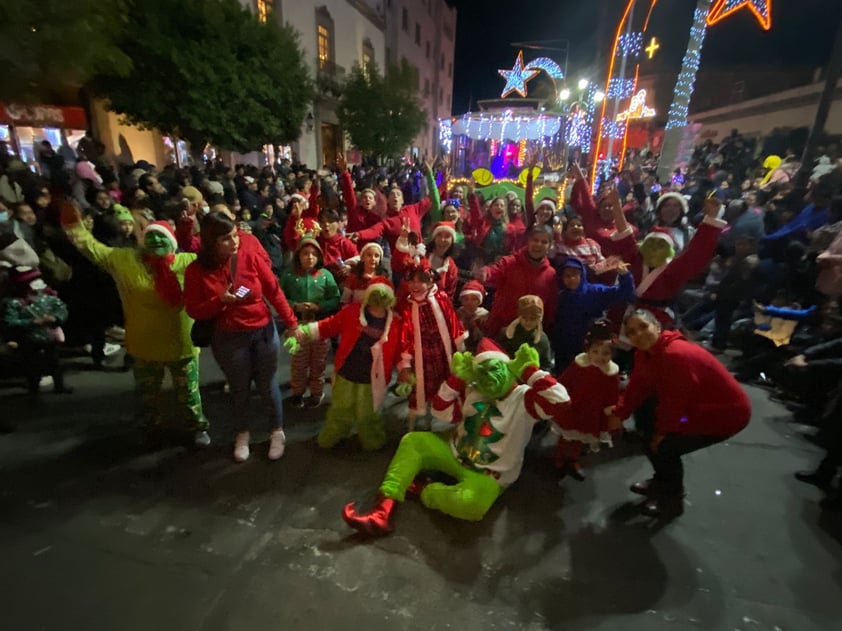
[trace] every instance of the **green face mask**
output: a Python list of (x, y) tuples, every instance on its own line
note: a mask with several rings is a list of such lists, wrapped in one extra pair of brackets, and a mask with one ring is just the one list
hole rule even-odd
[(643, 241), (639, 247), (643, 260), (647, 267), (654, 269), (663, 265), (666, 261), (674, 256), (674, 250), (665, 240), (658, 238), (650, 238)]
[(174, 253), (174, 248), (170, 240), (164, 235), (154, 231), (150, 231), (145, 235), (143, 248), (146, 253), (156, 256), (165, 256)]
[(487, 397), (495, 399), (500, 399), (506, 396), (511, 390), (515, 383), (515, 379), (508, 367), (508, 363), (504, 361), (496, 359), (491, 359), (479, 364), (475, 370), (475, 384), (480, 393)]

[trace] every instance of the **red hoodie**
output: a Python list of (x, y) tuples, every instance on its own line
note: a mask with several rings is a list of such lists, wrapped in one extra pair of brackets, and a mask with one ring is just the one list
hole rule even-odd
[(731, 436), (742, 430), (749, 422), (751, 415), (751, 403), (743, 388), (715, 357), (699, 346), (688, 341), (678, 331), (663, 331), (655, 346), (649, 351), (636, 350), (634, 358), (634, 366), (627, 388), (621, 396), (615, 414), (623, 420), (654, 394), (657, 400), (655, 430), (658, 435), (674, 433), (694, 435)]

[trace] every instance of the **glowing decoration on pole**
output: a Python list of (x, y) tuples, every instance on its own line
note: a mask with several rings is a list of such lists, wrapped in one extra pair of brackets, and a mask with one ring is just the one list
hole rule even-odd
[(770, 30), (772, 25), (771, 15), (772, 5), (772, 0), (716, 0), (708, 15), (706, 21), (710, 27), (743, 8), (748, 8), (754, 15), (764, 30)]
[(675, 88), (675, 97), (670, 109), (666, 126), (667, 130), (686, 126), (689, 106), (701, 57), (701, 53), (706, 33), (707, 25), (706, 20), (708, 12), (706, 5), (710, 4), (711, 0), (701, 0), (694, 12), (694, 19), (690, 31), (689, 43), (682, 63), (682, 67)]
[(439, 121), (439, 140), (442, 150), (445, 155), (449, 155), (452, 147), (452, 122), (448, 119), (443, 119)]
[(605, 96), (612, 99), (623, 99), (631, 97), (634, 91), (635, 83), (633, 79), (614, 77), (609, 80), (607, 91), (606, 90)]
[(649, 60), (653, 59), (655, 54), (660, 47), (660, 43), (658, 42), (657, 38), (653, 37), (648, 45), (645, 50)]
[(618, 55), (626, 57), (638, 57), (642, 51), (643, 45), (643, 33), (639, 32), (631, 32), (633, 33), (623, 34), (619, 39), (617, 53)]
[(523, 62), (523, 53), (519, 50), (514, 67), (510, 70), (500, 69), (497, 73), (506, 79), (506, 84), (500, 98), (505, 98), (511, 93), (516, 91), (523, 97), (527, 97), (526, 83), (540, 73), (540, 69), (525, 69)]
[(544, 72), (552, 79), (556, 81), (564, 79), (564, 74), (559, 65), (551, 59), (546, 57), (540, 57), (529, 62), (525, 67), (526, 70), (539, 70)]
[(641, 89), (631, 100), (628, 109), (618, 114), (615, 121), (621, 122), (639, 119), (650, 118), (656, 115), (656, 110), (645, 105), (647, 93), (645, 89)]
[(620, 139), (624, 138), (626, 131), (626, 126), (625, 122), (617, 121), (618, 122), (613, 122), (607, 119), (603, 119), (602, 128), (602, 137), (607, 138)]

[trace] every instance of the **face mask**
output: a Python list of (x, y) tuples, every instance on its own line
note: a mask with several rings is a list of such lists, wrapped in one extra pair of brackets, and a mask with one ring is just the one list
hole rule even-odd
[(0, 211), (0, 222), (5, 222), (9, 220), (9, 215), (7, 211)]
[(202, 213), (206, 215), (207, 214), (210, 212), (210, 207), (207, 205), (203, 205), (201, 208)]

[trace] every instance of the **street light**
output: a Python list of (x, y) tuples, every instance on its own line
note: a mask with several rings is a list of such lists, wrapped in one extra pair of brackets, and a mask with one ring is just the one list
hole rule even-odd
[(579, 80), (578, 84), (578, 88), (580, 91), (584, 91), (588, 86), (589, 85), (589, 81), (588, 80), (583, 78)]
[(559, 96), (560, 100), (565, 101), (567, 101), (570, 97), (571, 93), (569, 89), (567, 88), (563, 88), (560, 92)]
[(596, 91), (593, 98), (595, 103), (600, 103), (604, 100), (605, 96), (605, 93), (601, 91)]

